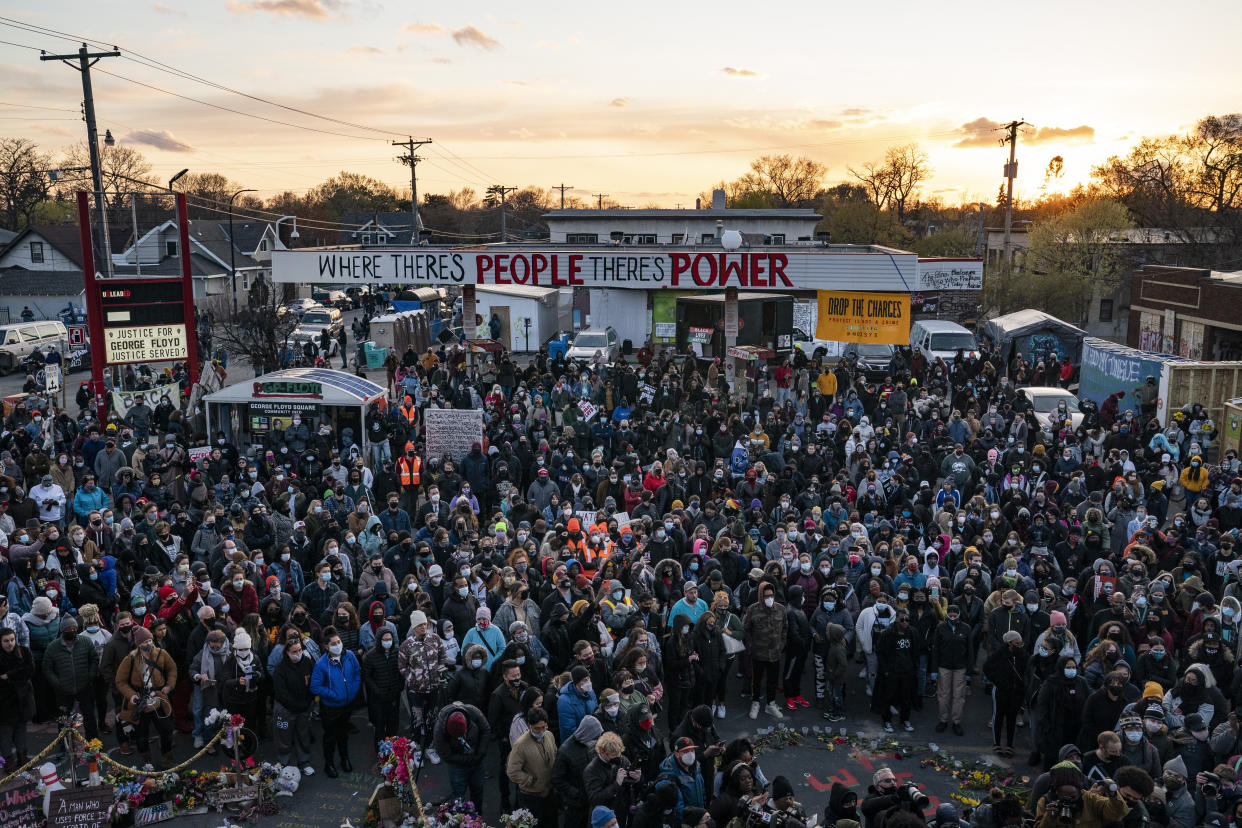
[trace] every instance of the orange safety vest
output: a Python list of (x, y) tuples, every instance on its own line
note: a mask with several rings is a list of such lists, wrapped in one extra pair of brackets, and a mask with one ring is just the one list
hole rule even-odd
[(418, 409), (412, 406), (408, 407), (402, 405), (398, 410), (401, 415), (406, 419), (408, 424), (416, 424), (418, 413)]
[(398, 460), (397, 465), (399, 476), (399, 482), (404, 487), (418, 486), (421, 482), (421, 458), (417, 456), (411, 458), (403, 457)]

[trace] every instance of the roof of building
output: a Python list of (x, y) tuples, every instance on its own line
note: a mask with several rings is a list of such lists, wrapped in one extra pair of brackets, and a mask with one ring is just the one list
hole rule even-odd
[(411, 213), (407, 211), (347, 211), (342, 218), (342, 224), (357, 228), (340, 231), (341, 240), (352, 237), (358, 237), (369, 231), (374, 232), (375, 226), (393, 234), (382, 243), (388, 245), (410, 245), (412, 236), (411, 229)]
[(0, 252), (0, 258), (10, 249), (20, 244), (30, 235), (37, 235), (80, 268), (83, 261), (79, 231), (76, 225), (36, 225), (24, 229), (8, 242)]
[[(204, 401), (215, 403), (237, 403), (254, 401), (254, 388), (259, 383), (282, 382), (320, 383), (324, 388), (320, 399), (311, 401), (326, 405), (359, 405), (384, 396), (387, 392), (386, 388), (366, 379), (347, 372), (320, 368), (295, 368), (268, 373), (222, 389), (207, 396)], [(279, 394), (272, 399), (279, 399)]]
[(0, 294), (16, 296), (75, 296), (84, 292), (84, 278), (81, 270), (67, 271), (34, 271), (18, 267), (0, 268)]
[(811, 208), (737, 209), (721, 209), (609, 209), (601, 210), (579, 209), (551, 210), (542, 215), (545, 220), (562, 219), (594, 219), (655, 218), (689, 220), (687, 219), (722, 219), (757, 218), (819, 220), (824, 217)]
[(520, 298), (541, 299), (558, 292), (557, 288), (522, 285), (478, 285), (475, 293), (485, 293), (505, 295)]
[(16, 232), (0, 228), (0, 247), (6, 245), (15, 238), (17, 234)]

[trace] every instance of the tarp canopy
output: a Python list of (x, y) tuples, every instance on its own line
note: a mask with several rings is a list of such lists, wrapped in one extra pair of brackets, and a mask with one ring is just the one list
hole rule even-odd
[(988, 320), (983, 327), (983, 334), (999, 348), (1004, 359), (1008, 362), (1016, 353), (1028, 358), (1046, 359), (1055, 354), (1056, 361), (1068, 355), (1073, 363), (1080, 361), (1085, 331), (1042, 311), (1028, 308)]
[(339, 406), (360, 406), (385, 396), (387, 389), (371, 381), (347, 372), (320, 368), (293, 368), (274, 372), (226, 387), (207, 396), (204, 401), (212, 403), (246, 403), (263, 400), (292, 400)]

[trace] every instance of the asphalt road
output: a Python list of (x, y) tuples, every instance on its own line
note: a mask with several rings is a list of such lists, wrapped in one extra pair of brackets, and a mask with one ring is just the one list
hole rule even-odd
[[(915, 733), (895, 733), (898, 749), (870, 748), (870, 741), (885, 737), (877, 717), (867, 712), (867, 697), (858, 694), (847, 699), (847, 720), (831, 725), (812, 709), (788, 713), (784, 722), (799, 733), (804, 727), (808, 733), (794, 744), (769, 745), (757, 759), (767, 779), (786, 775), (809, 814), (823, 812), (834, 780), (852, 787), (863, 797), (873, 771), (886, 763), (902, 780), (918, 782), (933, 801), (930, 810), (959, 790), (959, 783), (947, 772), (921, 767), (921, 760), (929, 755), (929, 743), (934, 743), (953, 758), (968, 763), (982, 759), (995, 763), (1001, 775), (1018, 783), (1031, 772), (1024, 764), (1025, 750), (1010, 761), (990, 753), (991, 740), (987, 722), (991, 712), (990, 699), (977, 691), (967, 700), (965, 736), (934, 733), (936, 700), (928, 698), (924, 711), (914, 713)], [(363, 712), (353, 718), (360, 732), (350, 738), (355, 770), (333, 781), (322, 774), (318, 738), (311, 750), (317, 773), (305, 780), (295, 797), (277, 799), (281, 813), (248, 824), (287, 828), (317, 828), (340, 825), (347, 818), (359, 827), (368, 799), (380, 778), (375, 774), (367, 744), (370, 730)], [(738, 695), (740, 680), (734, 679), (729, 693), (738, 700), (729, 706), (727, 719), (717, 721), (717, 728), (725, 741), (738, 736), (752, 736), (777, 723), (763, 712), (755, 722), (746, 717), (747, 702)], [(449, 798), (448, 774), (442, 765), (425, 767), (418, 785), (425, 803), (436, 803)], [(494, 777), (496, 762), (494, 751), (486, 760), (489, 776), (485, 791), (484, 815), (490, 825), (499, 825), (498, 797)], [(218, 813), (178, 817), (178, 824), (190, 828), (218, 828), (221, 819)], [(851, 735), (862, 733), (862, 745), (827, 746), (843, 725)], [(193, 754), (188, 736), (179, 735), (174, 753), (179, 762)], [(274, 744), (262, 740), (256, 761), (274, 761)], [(201, 770), (219, 769), (221, 759), (206, 757), (195, 766)], [(45, 745), (51, 733), (32, 734), (32, 748)], [(1017, 731), (1020, 745), (1030, 736), (1028, 728)], [(827, 731), (822, 740), (814, 730), (817, 726)], [(112, 749), (109, 754), (119, 761), (127, 760)], [(104, 744), (111, 749), (116, 745), (109, 735)]]

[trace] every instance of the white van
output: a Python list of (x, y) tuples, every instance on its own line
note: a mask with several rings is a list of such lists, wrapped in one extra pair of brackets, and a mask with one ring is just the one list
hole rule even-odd
[(43, 320), (45, 321), (17, 322), (0, 325), (0, 375), (12, 372), (37, 347), (44, 350), (49, 344), (59, 347), (67, 347), (68, 334), (64, 324), (58, 320)]
[(929, 363), (939, 356), (947, 363), (953, 359), (959, 350), (968, 355), (973, 356), (978, 354), (978, 344), (974, 334), (969, 330), (956, 323), (936, 320), (915, 321), (911, 327), (910, 341), (912, 350), (921, 353)]

